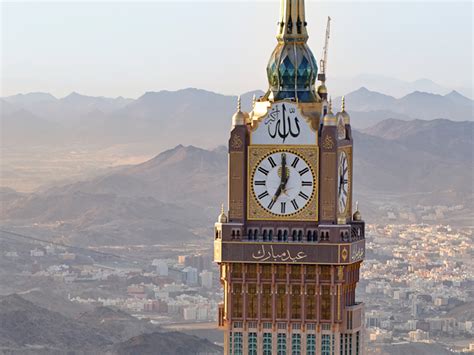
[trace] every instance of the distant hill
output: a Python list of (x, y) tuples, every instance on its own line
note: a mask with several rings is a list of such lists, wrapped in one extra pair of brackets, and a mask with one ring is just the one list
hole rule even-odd
[[(176, 91), (148, 92), (136, 99), (93, 97), (72, 93), (64, 98), (58, 99), (46, 93), (37, 93), (11, 96), (2, 99), (3, 142), (7, 145), (23, 144), (29, 146), (39, 143), (52, 146), (69, 144), (92, 145), (104, 148), (119, 144), (138, 144), (151, 143), (154, 149), (159, 151), (178, 144), (183, 143), (209, 148), (225, 143), (233, 114), (236, 107), (236, 97), (224, 95), (200, 89), (190, 88)], [(346, 95), (346, 105), (353, 118), (352, 123), (355, 128), (363, 129), (389, 118), (406, 120), (417, 119), (428, 120), (442, 118), (457, 121), (474, 120), (473, 101), (456, 92), (451, 92), (445, 96), (417, 91), (398, 99), (363, 87)], [(242, 105), (244, 110), (251, 110), (252, 95), (261, 96), (263, 91), (253, 91), (242, 95)], [(340, 108), (340, 98), (336, 98), (333, 105), (336, 110)]]
[[(366, 87), (361, 88), (345, 95), (346, 105), (346, 110), (355, 116), (351, 123), (358, 128), (365, 128), (388, 118), (407, 119), (417, 119), (430, 120), (442, 118), (457, 121), (474, 121), (474, 101), (454, 91), (444, 96), (440, 95), (417, 91), (411, 93), (399, 99), (391, 96), (368, 90)], [(341, 102), (341, 96), (334, 100), (333, 107), (339, 109)], [(370, 116), (370, 120), (363, 116)]]
[(371, 74), (359, 74), (354, 77), (330, 77), (328, 84), (329, 89), (337, 95), (356, 90), (361, 87), (367, 87), (369, 90), (378, 92), (398, 98), (413, 92), (418, 91), (442, 95), (446, 95), (454, 88), (464, 95), (472, 98), (472, 87), (462, 87), (448, 88), (427, 78), (422, 78), (412, 81), (407, 81), (394, 78), (383, 75)]
[(407, 121), (392, 119), (388, 119), (362, 131), (367, 134), (400, 143), (414, 151), (423, 151), (427, 153), (445, 158), (472, 164), (473, 158), (474, 122), (455, 122), (443, 119), (429, 120), (431, 121), (417, 120)]
[(0, 345), (2, 353), (69, 354), (98, 354), (102, 353), (113, 354), (147, 354), (156, 353), (158, 348), (160, 354), (186, 354), (203, 353), (216, 354), (221, 353), (221, 348), (203, 339), (178, 332), (161, 332), (159, 327), (133, 317), (123, 312), (104, 307), (99, 307), (75, 317), (69, 316), (47, 309), (27, 300), (18, 294), (13, 294), (5, 296), (0, 296)]
[[(147, 243), (158, 243), (172, 235), (173, 242), (193, 241), (210, 235), (210, 228), (217, 215), (220, 204), (226, 201), (227, 187), (227, 151), (223, 146), (212, 150), (179, 145), (141, 164), (118, 168), (107, 174), (87, 180), (55, 187), (32, 194), (16, 194), (9, 189), (4, 200), (0, 194), (1, 219), (6, 223), (35, 223), (58, 224), (57, 232), (68, 235), (78, 244), (120, 244), (128, 240)], [(380, 217), (375, 204), (386, 204), (386, 199), (405, 204), (416, 203), (453, 205), (463, 203), (469, 206), (473, 203), (472, 189), (473, 173), (473, 123), (444, 120), (422, 121), (386, 120), (362, 132), (354, 131), (354, 200), (359, 200), (369, 216), (375, 220)]]
[(64, 316), (57, 312), (49, 311), (30, 302), (15, 294), (12, 295), (0, 297), (0, 343), (3, 348), (16, 348), (36, 346), (42, 348), (59, 350), (60, 349), (77, 350), (81, 349), (91, 351), (109, 345), (114, 344), (107, 334), (99, 328), (93, 328), (84, 323), (73, 320)]

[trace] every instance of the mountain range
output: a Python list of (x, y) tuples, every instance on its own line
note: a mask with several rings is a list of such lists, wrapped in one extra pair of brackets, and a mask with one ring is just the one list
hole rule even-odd
[(328, 79), (329, 90), (339, 95), (356, 90), (361, 87), (365, 87), (372, 91), (375, 91), (399, 98), (417, 91), (442, 95), (446, 95), (454, 89), (463, 95), (473, 99), (472, 87), (468, 86), (461, 86), (449, 88), (431, 80), (426, 78), (422, 78), (412, 81), (408, 81), (382, 75), (365, 73), (352, 77), (334, 77), (330, 76)]
[[(175, 91), (148, 92), (136, 99), (93, 97), (73, 93), (59, 100), (48, 93), (32, 93), (1, 98), (2, 141), (5, 146), (13, 146), (19, 144), (28, 146), (43, 145), (66, 145), (76, 143), (82, 145), (92, 145), (100, 147), (108, 147), (115, 144), (150, 144), (156, 152), (178, 144), (183, 143), (210, 148), (225, 143), (232, 115), (235, 111), (237, 98), (197, 89), (186, 89)], [(363, 87), (346, 95), (346, 108), (352, 116), (352, 123), (355, 128), (366, 128), (386, 119), (391, 118), (406, 120), (443, 118), (458, 121), (474, 121), (473, 101), (454, 91), (444, 96), (421, 92), (414, 92), (399, 99), (366, 89)], [(250, 110), (253, 95), (261, 96), (263, 91), (254, 91), (242, 95), (242, 105), (244, 110)], [(340, 98), (335, 98), (333, 107), (336, 111), (340, 106)]]
[[(84, 245), (105, 244), (118, 244), (132, 239), (136, 242), (158, 243), (171, 234), (174, 242), (190, 241), (210, 236), (210, 227), (218, 213), (220, 204), (226, 200), (227, 168), (227, 150), (221, 146), (211, 150), (189, 146), (178, 145), (141, 164), (122, 167), (94, 178), (53, 187), (30, 194), (21, 194), (5, 188), (0, 195), (2, 223), (13, 225), (29, 224), (55, 226), (54, 234), (66, 234), (76, 243)], [(354, 200), (359, 200), (369, 222), (383, 219), (380, 206), (396, 203), (401, 205), (420, 204), (465, 204), (467, 208), (474, 205), (472, 193), (473, 169), (473, 142), (474, 122), (456, 122), (442, 119), (427, 121), (422, 120), (406, 121), (390, 119), (362, 131), (353, 131), (355, 144), (354, 165)]]

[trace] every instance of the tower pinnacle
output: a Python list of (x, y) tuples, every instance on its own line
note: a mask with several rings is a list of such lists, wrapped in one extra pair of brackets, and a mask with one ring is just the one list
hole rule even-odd
[(281, 11), (279, 23), (277, 39), (283, 42), (306, 42), (308, 38), (306, 27), (307, 24), (305, 18), (305, 7), (304, 0), (281, 0)]
[(271, 101), (276, 101), (284, 99), (292, 99), (296, 101), (307, 102), (316, 102), (319, 98), (316, 93), (314, 86), (318, 71), (317, 63), (312, 53), (307, 44), (308, 35), (306, 30), (305, 7), (304, 0), (281, 0), (281, 11), (280, 20), (278, 24), (277, 45), (270, 58), (267, 68), (267, 75), (269, 83), (269, 90), (265, 97)]

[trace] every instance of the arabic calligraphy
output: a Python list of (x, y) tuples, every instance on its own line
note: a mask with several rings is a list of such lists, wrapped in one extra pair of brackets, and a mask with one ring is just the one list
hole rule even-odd
[(263, 123), (268, 127), (268, 133), (273, 140), (277, 135), (281, 138), (283, 143), (285, 143), (285, 140), (290, 136), (294, 138), (298, 137), (301, 131), (300, 128), (299, 121), (297, 116), (291, 117), (290, 118), (290, 114), (296, 114), (295, 108), (289, 108), (288, 113), (285, 104), (282, 104), (282, 110), (280, 110), (278, 106), (272, 108), (268, 116)]
[(307, 257), (305, 253), (301, 251), (297, 253), (297, 254), (293, 256), (288, 249), (280, 254), (275, 254), (272, 244), (267, 248), (263, 244), (260, 249), (255, 253), (252, 254), (252, 258), (257, 261), (263, 262), (268, 260), (272, 261), (276, 261), (287, 262), (287, 261), (296, 262)]
[(363, 259), (365, 252), (365, 251), (364, 247), (354, 246), (353, 247), (354, 249), (352, 250), (351, 261), (360, 260), (358, 259)]

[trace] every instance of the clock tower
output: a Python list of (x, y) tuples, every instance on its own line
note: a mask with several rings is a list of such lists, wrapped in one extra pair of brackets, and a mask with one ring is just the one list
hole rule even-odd
[[(318, 76), (318, 65), (307, 43), (308, 39), (304, 0), (282, 0), (276, 47), (271, 56), (267, 68), (269, 88), (266, 94), (255, 100), (251, 113), (242, 112), (239, 101), (237, 112), (233, 115), (229, 142), (228, 211), (222, 210), (215, 225), (214, 258), (220, 269), (220, 277), (224, 292), (224, 301), (219, 307), (218, 325), (224, 332), (225, 354), (323, 354), (363, 354), (363, 303), (357, 302), (355, 296), (360, 266), (365, 254), (365, 225), (358, 210), (352, 212), (353, 144), (349, 114), (345, 111), (344, 98), (341, 111), (334, 115), (327, 93), (324, 74)], [(322, 82), (316, 88), (316, 79)]]

